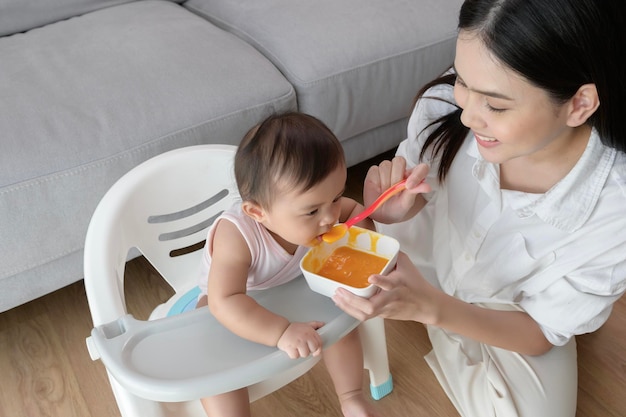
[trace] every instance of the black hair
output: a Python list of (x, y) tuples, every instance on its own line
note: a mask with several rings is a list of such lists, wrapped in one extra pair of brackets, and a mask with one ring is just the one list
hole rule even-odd
[[(626, 153), (626, 130), (622, 120), (626, 114), (626, 7), (621, 0), (466, 0), (460, 9), (458, 29), (471, 33), (479, 37), (489, 51), (502, 63), (519, 74), (533, 85), (546, 91), (556, 104), (567, 102), (583, 84), (594, 83), (598, 92), (600, 105), (587, 122), (598, 130), (602, 142), (608, 146)], [(457, 152), (468, 132), (460, 120), (462, 110), (457, 106), (456, 110), (432, 123), (437, 128), (428, 137), (420, 155), (422, 159), (428, 149), (441, 158), (438, 174), (439, 181), (443, 181)], [(446, 74), (423, 87), (418, 93), (416, 100), (427, 97), (427, 90), (431, 87), (443, 84), (455, 85), (456, 74)]]
[(241, 198), (245, 201), (251, 201), (265, 208), (269, 208), (277, 193), (285, 188), (306, 191), (323, 181), (336, 168), (345, 164), (345, 157), (341, 143), (325, 124), (313, 116), (296, 112), (271, 115), (249, 131), (241, 141), (235, 156), (235, 177)]

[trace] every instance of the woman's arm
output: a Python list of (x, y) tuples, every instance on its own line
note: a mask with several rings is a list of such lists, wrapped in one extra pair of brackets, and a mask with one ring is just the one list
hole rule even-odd
[(376, 316), (401, 320), (411, 320), (440, 327), (486, 344), (529, 355), (540, 355), (550, 350), (552, 346), (544, 336), (538, 324), (526, 313), (517, 311), (502, 311), (486, 309), (457, 299), (432, 286), (427, 282), (405, 254), (400, 253), (396, 270), (385, 276), (375, 275), (370, 278), (370, 282), (380, 287), (380, 291), (369, 299), (361, 298), (342, 289), (338, 290), (333, 299), (340, 308), (357, 319), (364, 320)]
[(540, 355), (546, 353), (552, 348), (552, 344), (546, 339), (538, 324), (526, 313), (521, 311), (501, 311), (484, 308), (465, 302), (436, 290), (433, 296), (433, 303), (438, 306), (436, 314), (431, 324), (476, 340), (489, 345), (528, 355)]

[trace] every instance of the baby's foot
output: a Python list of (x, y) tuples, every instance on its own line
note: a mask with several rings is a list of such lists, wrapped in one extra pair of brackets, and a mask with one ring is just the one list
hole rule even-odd
[(341, 409), (344, 417), (381, 417), (375, 408), (365, 397), (361, 391), (345, 394), (340, 397)]

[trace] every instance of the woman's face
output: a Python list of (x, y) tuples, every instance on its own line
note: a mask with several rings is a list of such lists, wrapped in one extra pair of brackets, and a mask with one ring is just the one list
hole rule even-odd
[(549, 97), (545, 91), (531, 84), (518, 74), (497, 61), (486, 48), (481, 40), (470, 32), (461, 31), (457, 40), (455, 64), (457, 79), (454, 89), (455, 100), (462, 109), (461, 122), (473, 131), (481, 155), (489, 162), (501, 164), (519, 157), (528, 158), (537, 161), (548, 160), (562, 152), (571, 144), (570, 140), (574, 130), (567, 126), (567, 104), (557, 105)]

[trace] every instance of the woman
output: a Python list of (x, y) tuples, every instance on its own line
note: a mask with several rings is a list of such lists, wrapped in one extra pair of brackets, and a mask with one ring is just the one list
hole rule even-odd
[[(577, 383), (575, 335), (594, 331), (607, 320), (613, 303), (625, 292), (626, 280), (626, 133), (621, 119), (626, 115), (626, 67), (622, 58), (626, 52), (625, 9), (619, 1), (568, 0), (466, 0), (461, 8), (454, 69), (421, 90), (409, 123), (408, 137), (399, 147), (396, 158), (371, 168), (365, 181), (364, 196), (366, 206), (388, 186), (407, 177), (407, 190), (389, 201), (373, 216), (383, 233), (399, 238), (406, 254), (399, 257), (397, 269), (387, 276), (370, 276), (370, 281), (382, 289), (368, 301), (339, 290), (333, 300), (346, 312), (362, 320), (375, 316), (425, 323), (434, 350), (425, 358), (460, 414), (465, 417), (508, 416), (575, 416)], [(418, 184), (425, 178), (430, 187)]]

